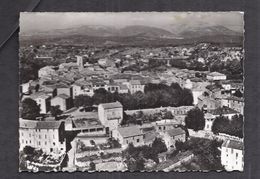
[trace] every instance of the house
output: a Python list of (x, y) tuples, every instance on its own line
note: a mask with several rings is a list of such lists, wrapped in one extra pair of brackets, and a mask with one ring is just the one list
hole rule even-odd
[(60, 110), (65, 111), (71, 108), (72, 106), (72, 102), (71, 97), (67, 96), (69, 95), (64, 94), (60, 94), (51, 99), (51, 106), (57, 106), (57, 104), (60, 108)]
[(227, 76), (226, 78), (226, 75), (218, 72), (212, 72), (208, 74), (207, 74), (206, 78), (210, 81), (215, 81), (226, 80)]
[(119, 92), (120, 88), (119, 84), (112, 82), (110, 82), (110, 83), (106, 85), (106, 90), (112, 93), (117, 92)]
[(204, 115), (205, 121), (205, 125), (204, 130), (207, 131), (212, 131), (212, 127), (215, 117), (215, 116), (209, 113), (207, 113)]
[(50, 109), (51, 103), (50, 104), (51, 98), (51, 96), (47, 94), (40, 92), (36, 93), (35, 93), (31, 95), (30, 94), (30, 98), (31, 98), (39, 105), (40, 109), (40, 113), (42, 114), (46, 114)]
[(54, 67), (52, 66), (46, 66), (44, 67), (40, 69), (39, 69), (38, 73), (38, 77), (41, 78), (45, 78), (43, 77), (54, 75), (55, 73)]
[(232, 96), (222, 99), (222, 105), (225, 106), (226, 106), (237, 111), (241, 114), (243, 115), (244, 113), (244, 99), (242, 98), (237, 97), (233, 96)]
[(29, 82), (21, 84), (20, 87), (20, 93), (28, 95), (29, 93), (30, 95), (30, 89), (32, 81), (29, 81)]
[(102, 124), (107, 127), (108, 127), (110, 131), (111, 131), (117, 128), (120, 124), (123, 118), (123, 107), (121, 103), (117, 101), (118, 102), (106, 103), (102, 103), (98, 105), (98, 116), (101, 123)]
[(157, 121), (153, 123), (155, 130), (155, 131), (160, 132), (164, 132), (174, 128), (179, 124), (177, 121), (169, 119), (168, 120), (167, 119), (163, 120)]
[(68, 85), (62, 84), (58, 84), (54, 86), (56, 86), (56, 95), (65, 94), (70, 97), (74, 96), (73, 95), (72, 87)]
[(144, 135), (141, 131), (138, 126), (129, 126), (125, 127), (120, 127), (113, 131), (112, 136), (113, 137), (117, 140), (118, 140), (121, 145), (123, 149), (127, 148), (130, 143), (131, 143), (135, 146), (139, 146), (144, 145)]
[(40, 121), (32, 120), (20, 119), (19, 122), (19, 138), (20, 150), (22, 150), (25, 146), (29, 146), (33, 147), (37, 149), (41, 149), (45, 152), (50, 153), (50, 152), (59, 153), (65, 153), (66, 151), (66, 140), (64, 134), (64, 122), (60, 121)]
[(178, 141), (185, 142), (186, 138), (186, 132), (182, 129), (178, 127), (174, 128), (173, 128), (162, 133), (160, 133), (161, 136), (164, 141), (166, 146), (168, 150), (171, 150), (176, 148), (175, 144), (177, 140)]
[(79, 82), (75, 82), (72, 86), (71, 84), (72, 88), (73, 100), (76, 96), (80, 95), (84, 95), (93, 96), (94, 94), (94, 93), (91, 83), (86, 82), (82, 82), (83, 81)]
[(235, 110), (225, 106), (221, 107), (220, 107), (216, 109), (210, 110), (209, 109), (208, 113), (212, 114), (215, 118), (221, 116), (227, 117), (227, 118), (231, 120), (233, 116), (238, 115), (239, 115), (239, 112)]
[(216, 100), (213, 98), (201, 95), (201, 96), (198, 97), (198, 102), (197, 106), (201, 109), (205, 111), (213, 110), (218, 108), (221, 107), (221, 102), (217, 100)]
[(144, 134), (144, 144), (148, 146), (151, 146), (153, 142), (156, 138), (158, 135), (159, 137), (159, 133), (155, 131), (150, 131), (146, 132), (142, 131), (142, 128), (141, 130)]
[(243, 171), (244, 165), (244, 149), (243, 142), (241, 141), (231, 140), (227, 140), (222, 144), (221, 149), (221, 163), (225, 168), (228, 171), (238, 170), (239, 171)]
[(130, 80), (129, 83), (129, 89), (131, 94), (135, 93), (139, 91), (144, 92), (144, 88), (145, 86), (146, 85), (142, 84), (140, 80)]
[(123, 84), (119, 84), (119, 91), (118, 92), (122, 94), (123, 93), (128, 93), (129, 91), (128, 87), (126, 86), (128, 85)]

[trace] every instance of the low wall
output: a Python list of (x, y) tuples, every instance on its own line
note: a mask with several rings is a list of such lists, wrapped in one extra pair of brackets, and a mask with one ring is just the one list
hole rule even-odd
[(165, 172), (168, 172), (173, 170), (175, 168), (181, 165), (182, 165), (182, 163), (190, 161), (194, 156), (194, 154), (191, 154), (189, 155), (177, 162), (162, 170)]
[(193, 106), (181, 106), (179, 107), (168, 107), (152, 108), (147, 109), (131, 110), (125, 110), (125, 113), (128, 115), (132, 115), (138, 112), (141, 112), (141, 110), (144, 114), (149, 115), (153, 114), (158, 113), (164, 110), (171, 111), (173, 115), (184, 115), (191, 109), (195, 107)]

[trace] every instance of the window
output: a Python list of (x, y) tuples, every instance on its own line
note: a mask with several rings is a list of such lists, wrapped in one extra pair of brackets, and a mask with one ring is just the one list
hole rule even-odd
[(40, 141), (39, 143), (38, 141), (38, 145), (41, 145)]
[(54, 147), (55, 146), (55, 142), (53, 142)]
[(41, 135), (39, 135), (39, 139), (41, 139)]
[(231, 150), (231, 154), (233, 154), (234, 150), (233, 152), (233, 147)]
[(140, 140), (139, 139), (135, 140), (137, 141), (138, 144)]
[(238, 158), (238, 153), (236, 153), (236, 158)]
[(31, 140), (29, 142), (31, 145)]
[(127, 145), (128, 144), (128, 140), (126, 140)]

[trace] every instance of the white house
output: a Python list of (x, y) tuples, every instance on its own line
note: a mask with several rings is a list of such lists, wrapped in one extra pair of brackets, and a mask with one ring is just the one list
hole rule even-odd
[(34, 93), (36, 94), (32, 94), (30, 97), (39, 105), (40, 109), (40, 113), (45, 114), (50, 110), (51, 102), (50, 104), (51, 97), (50, 95), (43, 93)]
[(141, 80), (130, 80), (129, 83), (129, 89), (131, 94), (135, 93), (139, 91), (144, 92), (144, 87), (146, 86), (139, 81)]
[(173, 128), (167, 131), (160, 133), (161, 136), (164, 141), (166, 146), (168, 150), (171, 150), (176, 148), (175, 144), (177, 140), (178, 141), (185, 142), (186, 138), (186, 132), (182, 129), (178, 127), (177, 128)]
[(225, 168), (228, 171), (238, 170), (239, 171), (243, 171), (244, 165), (244, 149), (243, 142), (241, 141), (231, 140), (227, 140), (222, 144), (221, 151), (221, 163)]
[(120, 124), (123, 118), (123, 107), (121, 103), (117, 101), (118, 102), (107, 103), (103, 103), (99, 104), (98, 109), (98, 116), (101, 123), (102, 124), (107, 127), (108, 127), (110, 131), (111, 131), (117, 128)]
[(60, 108), (60, 110), (65, 111), (71, 108), (72, 107), (72, 103), (71, 99), (68, 95), (64, 94), (61, 94), (51, 99), (51, 106), (59, 106)]
[(42, 121), (30, 120), (20, 119), (19, 122), (19, 138), (20, 150), (22, 150), (25, 146), (29, 146), (33, 147), (37, 149), (41, 149), (45, 152), (64, 153), (66, 152), (66, 140), (64, 134), (64, 122), (60, 121)]
[(213, 72), (209, 73), (206, 77), (208, 80), (213, 81), (226, 80), (226, 75), (218, 72)]
[(144, 145), (144, 134), (143, 134), (138, 126), (129, 126), (125, 127), (120, 127), (113, 131), (111, 136), (118, 140), (121, 145), (123, 149), (127, 148), (127, 146), (131, 143), (135, 146), (139, 146)]
[(44, 67), (40, 69), (39, 69), (38, 73), (38, 77), (41, 78), (52, 75), (56, 74), (55, 73), (55, 71), (53, 66), (46, 66)]

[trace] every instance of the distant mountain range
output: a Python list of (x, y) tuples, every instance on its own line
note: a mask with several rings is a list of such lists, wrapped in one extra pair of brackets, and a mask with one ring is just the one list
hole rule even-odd
[(136, 40), (136, 43), (144, 43), (141, 41), (147, 41), (150, 43), (157, 41), (167, 41), (168, 44), (170, 41), (175, 40), (185, 39), (186, 40), (191, 39), (194, 43), (194, 39), (200, 39), (199, 41), (205, 39), (209, 39), (214, 42), (215, 37), (219, 39), (215, 39), (218, 43), (221, 43), (221, 39), (223, 39), (224, 43), (229, 41), (234, 42), (240, 42), (244, 34), (229, 29), (223, 26), (192, 27), (185, 26), (180, 29), (176, 30), (173, 28), (172, 30), (154, 27), (137, 25), (133, 26), (127, 26), (123, 28), (117, 28), (105, 26), (89, 26), (83, 26), (71, 28), (63, 29), (57, 29), (49, 31), (43, 31), (39, 32), (33, 31), (25, 33), (21, 33), (21, 40), (33, 38), (34, 39), (41, 38), (39, 39), (48, 38), (68, 38), (75, 37), (90, 40), (96, 39), (100, 41), (104, 40), (104, 44), (108, 42), (114, 44), (118, 44), (122, 42), (127, 43), (126, 39), (130, 39), (130, 41)]

